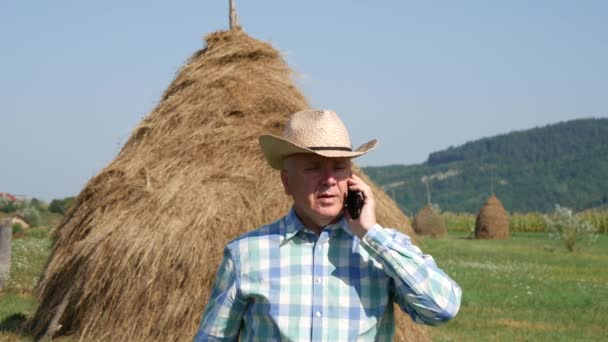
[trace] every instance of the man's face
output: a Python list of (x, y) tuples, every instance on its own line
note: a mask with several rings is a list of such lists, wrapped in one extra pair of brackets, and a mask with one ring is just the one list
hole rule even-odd
[(312, 154), (296, 154), (285, 159), (284, 168), (281, 172), (281, 177), (286, 193), (293, 197), (296, 212), (303, 223), (311, 228), (311, 224), (322, 227), (334, 221), (337, 216), (341, 213), (348, 188), (347, 180), (351, 175), (351, 167), (350, 160), (346, 158), (328, 158)]

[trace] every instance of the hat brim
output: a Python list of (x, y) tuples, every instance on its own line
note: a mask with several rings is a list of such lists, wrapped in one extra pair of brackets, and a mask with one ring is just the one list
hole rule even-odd
[(273, 135), (263, 135), (259, 137), (259, 143), (266, 159), (272, 168), (281, 170), (283, 166), (283, 159), (291, 155), (298, 154), (314, 154), (330, 158), (355, 158), (365, 154), (375, 148), (378, 143), (377, 139), (371, 140), (352, 151), (326, 149), (322, 150), (313, 150), (309, 148), (295, 144), (292, 142), (281, 137)]

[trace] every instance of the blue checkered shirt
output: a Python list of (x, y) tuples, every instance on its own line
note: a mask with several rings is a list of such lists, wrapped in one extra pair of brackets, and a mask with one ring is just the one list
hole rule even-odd
[(325, 226), (320, 236), (304, 227), (292, 209), (287, 216), (269, 225), (263, 226), (236, 239), (226, 247), (211, 296), (203, 315), (195, 341), (273, 341), (287, 340), (294, 341), (390, 341), (394, 334), (394, 320), (393, 303), (397, 303), (416, 322), (435, 325), (453, 318), (460, 306), (461, 288), (437, 266), (432, 257), (424, 254), (402, 233), (375, 224), (361, 240), (353, 234), (344, 218), (337, 223)]

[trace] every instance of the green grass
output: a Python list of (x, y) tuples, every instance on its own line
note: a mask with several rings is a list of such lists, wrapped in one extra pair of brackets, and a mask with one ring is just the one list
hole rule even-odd
[[(608, 242), (608, 235), (601, 235), (595, 244), (570, 253), (558, 242), (547, 239), (545, 234), (531, 233), (514, 233), (510, 240), (502, 241), (472, 240), (467, 238), (467, 233), (451, 233), (447, 239), (423, 239), (420, 244), (424, 252), (433, 255), (438, 265), (454, 278), (463, 289), (463, 302), (459, 313), (454, 320), (443, 326), (428, 329), (433, 341), (597, 341), (608, 336)], [(40, 276), (49, 254), (51, 245), (46, 227), (25, 231), (24, 236), (13, 240), (13, 253), (12, 276), (4, 291), (0, 293), (0, 341), (9, 340), (13, 341), (32, 340), (26, 336), (19, 335), (15, 328), (34, 310), (35, 300), (31, 291)]]
[(6, 340), (15, 341), (28, 340), (28, 338), (19, 335), (17, 331), (19, 324), (23, 322), (28, 315), (32, 313), (36, 303), (32, 290), (38, 280), (45, 265), (51, 249), (51, 242), (48, 237), (49, 233), (49, 228), (33, 228), (18, 234), (21, 236), (13, 238), (12, 245), (11, 276), (6, 284), (5, 288), (0, 294), (0, 341)]
[(19, 238), (15, 238), (12, 243), (12, 251), (11, 274), (6, 286), (8, 290), (19, 292), (29, 292), (35, 285), (38, 281), (41, 272), (47, 260), (51, 246), (51, 242), (45, 234), (41, 234), (39, 229), (31, 232), (26, 232), (24, 237)]
[(433, 255), (438, 265), (454, 278), (460, 285), (463, 291), (463, 298), (460, 312), (454, 320), (443, 326), (430, 329), (433, 341), (595, 341), (605, 339), (608, 333), (608, 235), (602, 235), (595, 244), (570, 253), (558, 242), (546, 239), (545, 234), (527, 233), (515, 233), (509, 241), (466, 239), (467, 234), (452, 234), (446, 239), (424, 239), (421, 244), (424, 252)]

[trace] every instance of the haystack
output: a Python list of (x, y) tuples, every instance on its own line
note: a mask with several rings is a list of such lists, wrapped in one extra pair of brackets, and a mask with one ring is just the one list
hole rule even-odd
[(488, 198), (488, 199), (484, 206), (481, 208), (479, 213), (476, 218), (475, 233), (475, 237), (478, 239), (509, 239), (510, 235), (509, 230), (509, 218), (507, 213), (498, 198), (494, 194)]
[[(206, 47), (192, 56), (163, 95), (159, 104), (135, 129), (118, 156), (86, 185), (56, 231), (56, 239), (50, 259), (38, 287), (39, 304), (29, 324), (36, 334), (43, 334), (55, 317), (59, 334), (70, 333), (83, 340), (142, 341), (188, 341), (193, 337), (207, 301), (224, 246), (232, 239), (257, 226), (276, 220), (287, 212), (291, 201), (283, 193), (278, 173), (267, 165), (258, 146), (257, 137), (263, 133), (280, 133), (290, 113), (309, 107), (293, 83), (290, 70), (276, 50), (238, 30), (208, 34)], [(373, 184), (379, 204), (378, 220), (386, 226), (393, 226), (413, 236), (407, 219), (394, 203)], [(397, 333), (404, 341), (426, 340), (425, 331), (400, 314)]]
[(424, 235), (434, 237), (441, 237), (447, 235), (447, 229), (444, 220), (434, 207), (430, 203), (420, 210), (418, 214), (415, 217), (413, 223), (413, 227), (416, 234), (420, 235)]

